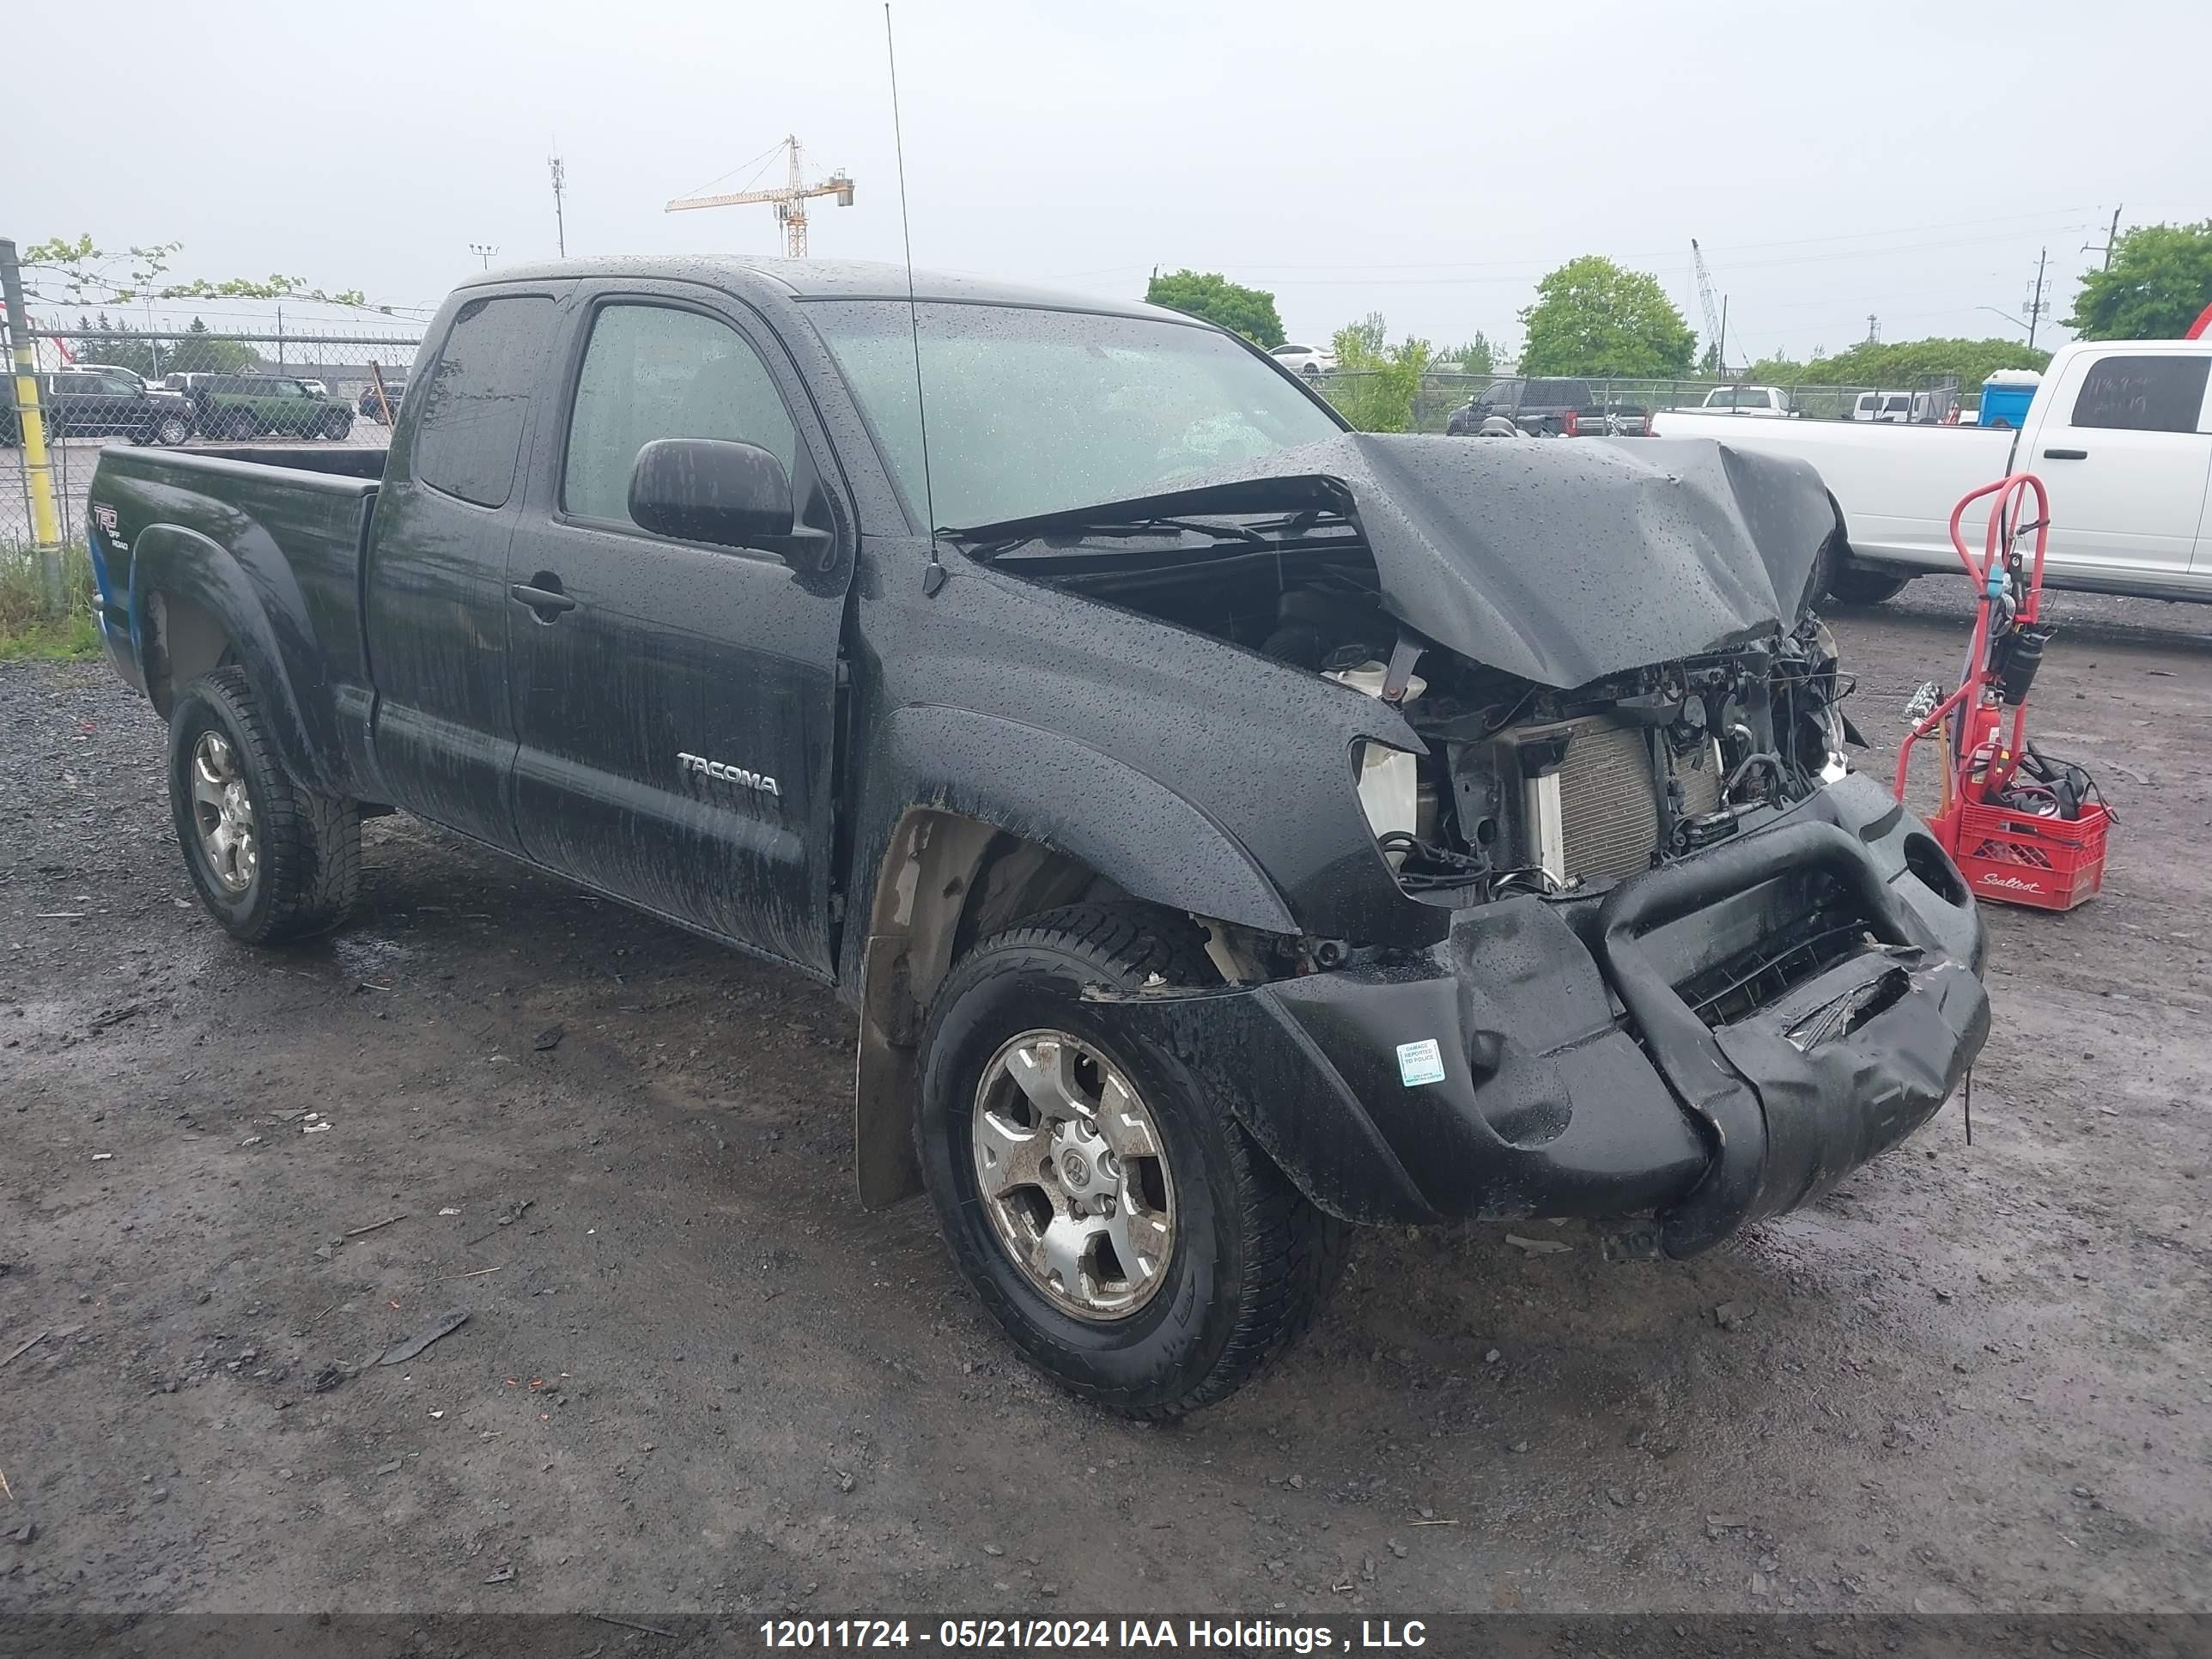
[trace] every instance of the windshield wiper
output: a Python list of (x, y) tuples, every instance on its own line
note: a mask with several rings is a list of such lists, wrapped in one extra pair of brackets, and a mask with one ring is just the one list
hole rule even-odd
[[(1271, 545), (1267, 537), (1249, 526), (1229, 522), (1149, 516), (1121, 520), (1105, 519), (1091, 521), (1060, 524), (1000, 540), (988, 541), (971, 548), (971, 557), (987, 564), (1005, 552), (1038, 540), (1077, 540), (1101, 537), (1134, 537), (1169, 531), (1208, 537), (1217, 542), (1239, 542), (1264, 546)], [(957, 532), (945, 532), (955, 539), (960, 538)]]

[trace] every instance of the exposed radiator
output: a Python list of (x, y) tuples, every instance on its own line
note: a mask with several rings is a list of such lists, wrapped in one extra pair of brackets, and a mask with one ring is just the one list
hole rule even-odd
[(1578, 721), (1559, 775), (1560, 832), (1565, 878), (1623, 878), (1649, 870), (1658, 841), (1659, 818), (1648, 738), (1644, 731), (1592, 719)]
[[(1584, 879), (1626, 878), (1650, 869), (1658, 843), (1660, 814), (1648, 738), (1644, 729), (1595, 716), (1520, 734), (1523, 741), (1571, 736), (1565, 755), (1556, 774), (1527, 781), (1526, 805), (1533, 862), (1540, 862), (1570, 885)], [(1716, 809), (1720, 800), (1718, 758), (1708, 750), (1676, 763), (1675, 775), (1683, 787), (1682, 814), (1693, 817)]]
[(1528, 830), (1528, 863), (1539, 863), (1571, 888), (1578, 881), (1635, 876), (1650, 868), (1659, 842), (1659, 804), (1652, 787), (1652, 763), (1646, 733), (1595, 715), (1561, 726), (1546, 726), (1518, 733), (1521, 743), (1549, 745), (1566, 736), (1566, 755), (1553, 773), (1525, 780), (1524, 815)]

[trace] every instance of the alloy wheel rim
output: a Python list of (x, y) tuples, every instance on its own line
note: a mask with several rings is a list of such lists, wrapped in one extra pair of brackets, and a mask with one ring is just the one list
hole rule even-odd
[(998, 1243), (1028, 1281), (1058, 1310), (1089, 1322), (1109, 1322), (1130, 1317), (1145, 1307), (1164, 1283), (1176, 1241), (1177, 1220), (1174, 1188), (1162, 1138), (1146, 1105), (1124, 1073), (1095, 1047), (1065, 1032), (1043, 1028), (1024, 1032), (1002, 1045), (982, 1072), (971, 1117), (971, 1149), (979, 1195)]
[(233, 745), (221, 732), (203, 732), (194, 748), (191, 762), (193, 813), (206, 867), (219, 887), (228, 894), (240, 895), (250, 889), (258, 870), (258, 842), (252, 805)]

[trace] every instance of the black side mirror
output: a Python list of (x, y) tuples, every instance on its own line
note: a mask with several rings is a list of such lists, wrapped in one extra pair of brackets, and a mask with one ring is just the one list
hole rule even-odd
[(793, 532), (794, 513), (790, 482), (781, 462), (762, 447), (744, 442), (696, 438), (653, 440), (641, 448), (633, 466), (629, 493), (629, 508), (635, 522), (653, 533), (680, 539), (729, 546), (752, 545), (762, 538), (787, 537)]

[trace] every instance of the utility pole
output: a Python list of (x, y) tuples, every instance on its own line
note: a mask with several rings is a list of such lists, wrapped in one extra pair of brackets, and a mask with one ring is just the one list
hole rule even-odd
[(1726, 361), (1725, 346), (1729, 306), (1729, 297), (1724, 294), (1721, 300), (1720, 326), (1716, 344), (1716, 377), (1725, 378), (1727, 372), (1725, 367)]
[(489, 269), (489, 259), (497, 254), (499, 249), (495, 246), (472, 242), (468, 245), (471, 253), (480, 258), (485, 270)]
[(549, 158), (552, 189), (556, 216), (556, 242), (560, 256), (565, 258), (565, 227), (562, 202), (565, 180), (564, 165), (562, 158), (556, 154)]
[[(2110, 270), (2117, 239), (2122, 209), (2116, 206), (2106, 242), (2102, 246), (2104, 270)], [(2082, 251), (2096, 251), (2098, 244), (2083, 245)]]
[(57, 514), (45, 417), (40, 407), (35, 355), (14, 240), (0, 238), (0, 303), (3, 303), (13, 361), (16, 417), (23, 453), (23, 465), (31, 511), (33, 538), (40, 566), (43, 599), (48, 617), (58, 619), (64, 612), (65, 599), (62, 571), (59, 519)]
[(2047, 247), (2039, 251), (2038, 274), (2033, 299), (2027, 307), (2028, 318), (2028, 332), (2027, 344), (2029, 349), (2033, 350), (2037, 330), (2045, 308), (2045, 275), (2047, 264)]

